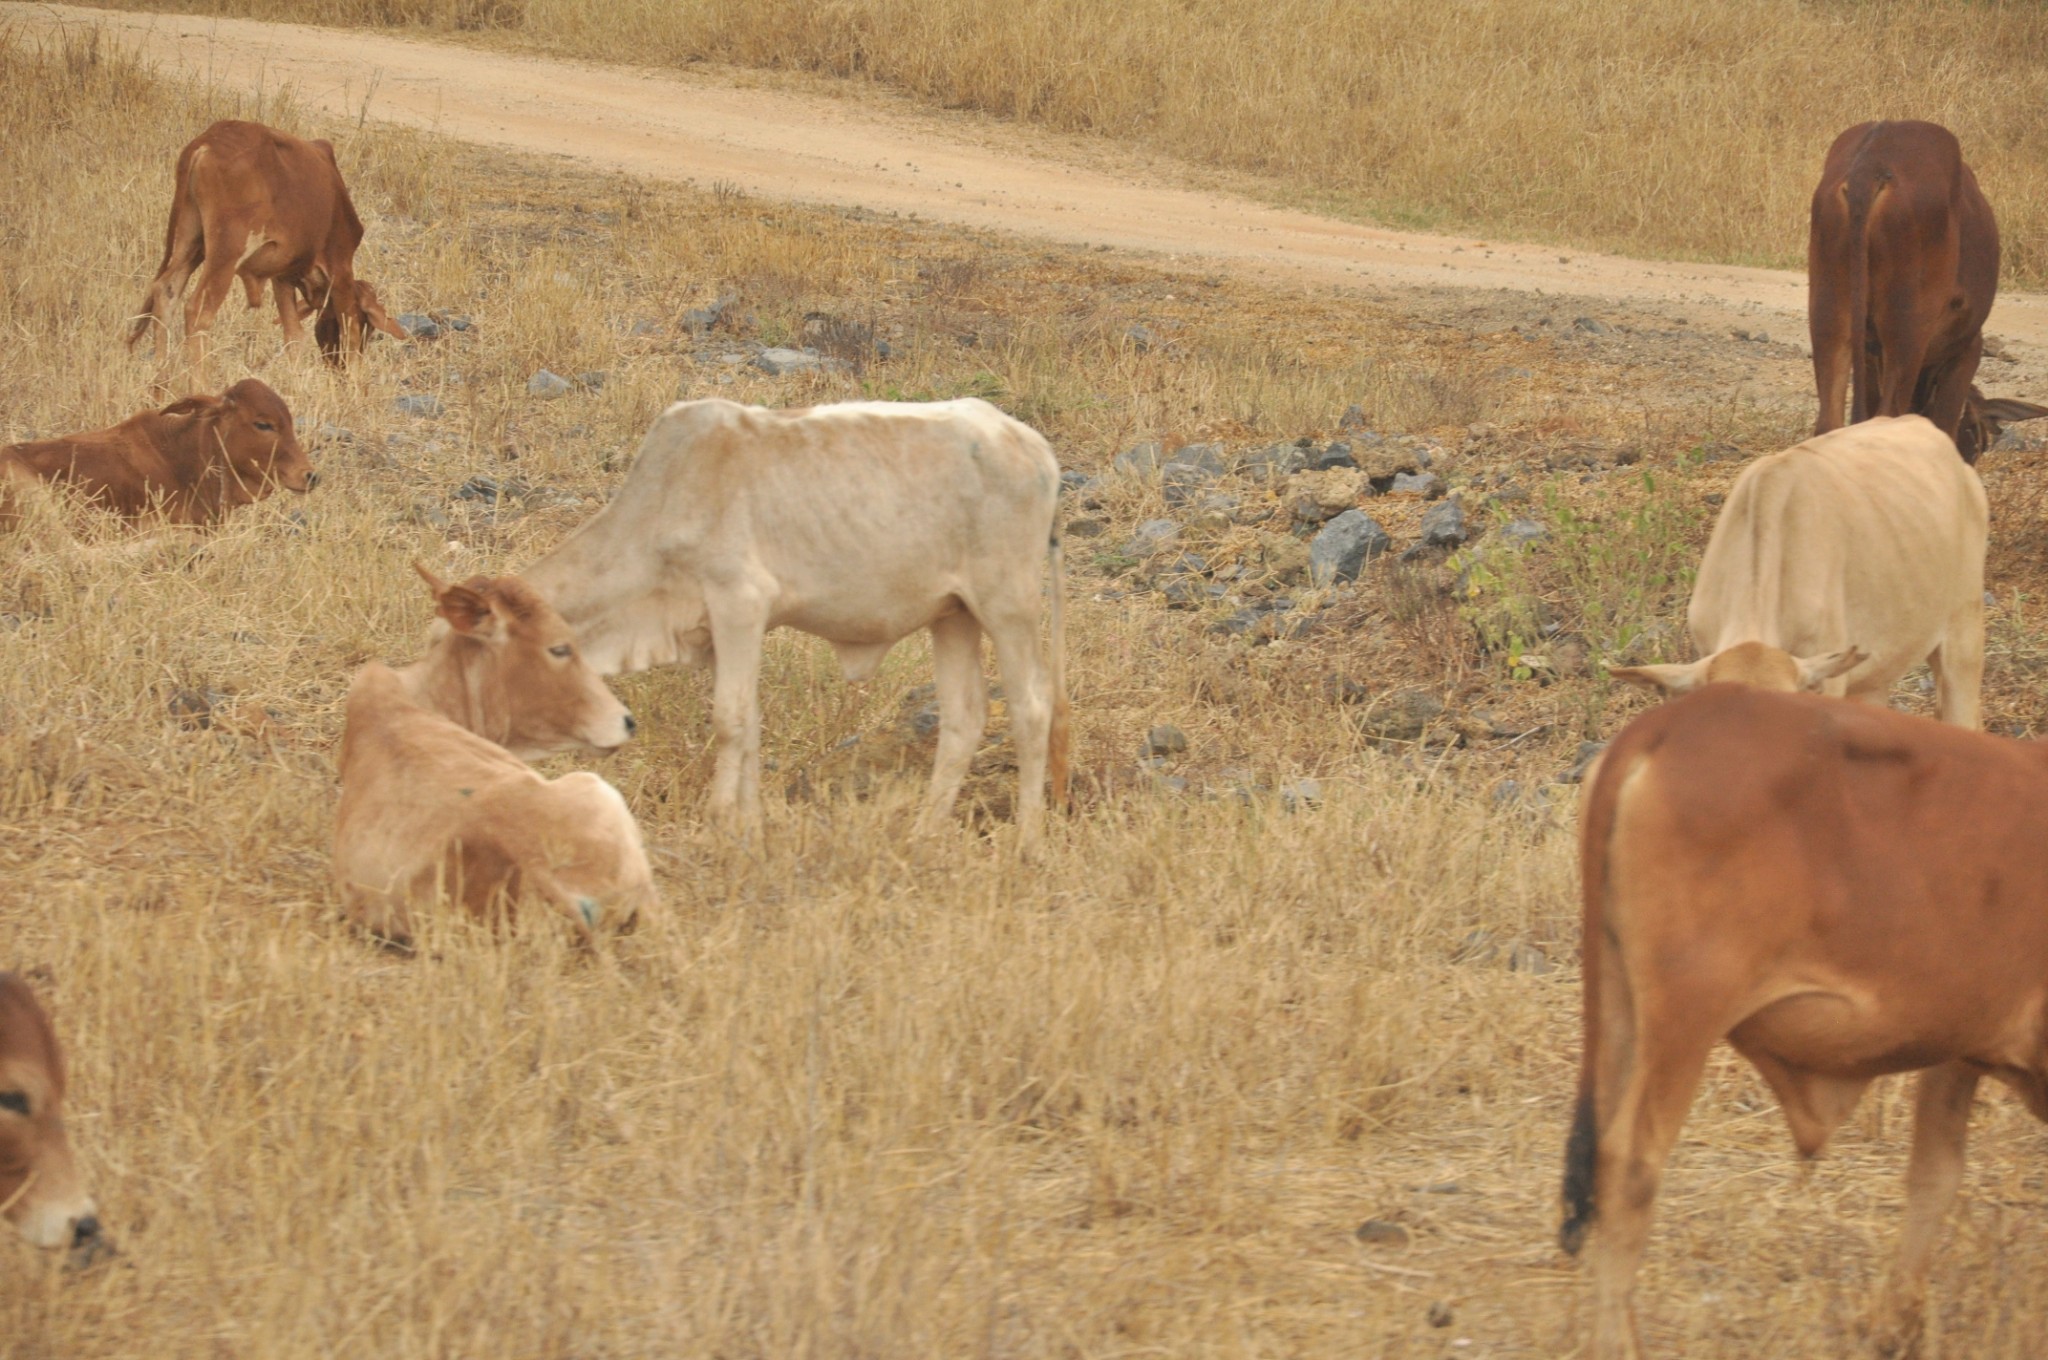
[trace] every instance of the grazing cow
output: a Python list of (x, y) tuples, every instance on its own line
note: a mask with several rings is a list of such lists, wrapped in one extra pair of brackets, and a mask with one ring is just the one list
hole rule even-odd
[(112, 1251), (97, 1217), (94, 1202), (76, 1165), (63, 1118), (66, 1083), (65, 1059), (50, 1021), (26, 982), (14, 972), (0, 972), (0, 1200), (6, 1218), (27, 1241), (40, 1248), (71, 1247), (80, 1265)]
[(1915, 120), (1860, 123), (1841, 134), (1831, 146), (1812, 202), (1809, 247), (1809, 307), (1814, 369), (1819, 398), (1818, 435), (1839, 428), (1854, 372), (1852, 423), (1874, 416), (1925, 415), (1955, 441), (1963, 458), (1971, 464), (1997, 438), (2003, 423), (2048, 416), (2048, 408), (2008, 399), (1986, 400), (1972, 384), (1983, 350), (1982, 330), (1997, 290), (2000, 248), (1995, 219), (1951, 132), (1935, 124)]
[(1707, 545), (1688, 611), (1689, 630), (1702, 660), (1688, 664), (1613, 669), (1616, 678), (1676, 695), (1721, 678), (1764, 683), (1766, 687), (1812, 689), (1883, 704), (1893, 682), (1922, 659), (1932, 663), (1937, 682), (1937, 708), (1943, 720), (1972, 728), (1978, 724), (1983, 651), (1982, 596), (1989, 509), (1979, 478), (1956, 454), (1950, 439), (1923, 417), (1880, 418), (1820, 435), (1788, 450), (1758, 459), (1738, 477)]
[(1575, 1254), (1592, 1228), (1596, 1360), (1640, 1355), (1630, 1300), (1661, 1174), (1714, 1046), (1724, 1039), (1754, 1065), (1778, 1098), (1799, 1153), (1814, 1156), (1876, 1076), (1920, 1069), (1903, 1240), (1874, 1322), (1884, 1345), (1913, 1349), (1933, 1238), (1959, 1184), (1968, 1112), (1980, 1076), (2005, 1081), (2038, 1118), (2048, 1113), (2048, 745), (2003, 739), (1875, 707), (1719, 684), (1640, 716), (1617, 737), (1589, 794), (1581, 827), (1585, 1039), (1576, 1109), (1566, 1153), (1562, 1247)]
[(279, 395), (261, 381), (245, 378), (216, 397), (192, 396), (99, 431), (0, 447), (0, 524), (15, 518), (8, 502), (25, 487), (41, 482), (67, 483), (79, 489), (87, 500), (132, 520), (154, 515), (172, 524), (201, 525), (215, 524), (233, 509), (266, 497), (277, 484), (303, 494), (318, 481), (296, 437), (292, 414)]
[(443, 893), (480, 917), (508, 909), (524, 895), (541, 899), (563, 914), (585, 938), (600, 924), (625, 925), (656, 898), (637, 823), (616, 789), (594, 773), (576, 772), (545, 781), (521, 759), (564, 749), (614, 750), (632, 735), (635, 721), (577, 652), (569, 629), (545, 600), (517, 577), (477, 578), (450, 585), (418, 567), (433, 591), (440, 620), (426, 657), (400, 670), (370, 663), (350, 685), (339, 763), (342, 787), (334, 840), (335, 875), (347, 915), (375, 934), (402, 943), (412, 936), (412, 907)]
[[(933, 781), (919, 830), (929, 830), (948, 815), (987, 720), (987, 694), (979, 656), (982, 632), (990, 634), (1009, 699), (1020, 772), (1019, 845), (1030, 851), (1042, 836), (1047, 772), (1062, 804), (1067, 787), (1062, 554), (1054, 523), (1060, 470), (1044, 437), (983, 401), (964, 399), (931, 403), (853, 403), (779, 412), (712, 399), (674, 404), (650, 428), (631, 471), (609, 505), (527, 573), (575, 630), (592, 665), (605, 675), (666, 663), (713, 664), (716, 765), (709, 803), (713, 816), (757, 828), (761, 816), (758, 678), (765, 632), (784, 625), (828, 640), (850, 681), (870, 679), (893, 644), (921, 627), (931, 629), (941, 722)], [(1049, 669), (1039, 652), (1040, 574), (1051, 554), (1051, 652)]]
[(306, 141), (250, 121), (217, 121), (182, 149), (176, 166), (173, 199), (161, 265), (144, 298), (128, 340), (130, 347), (154, 327), (158, 363), (166, 359), (170, 308), (196, 269), (198, 276), (185, 306), (185, 356), (194, 381), (202, 380), (207, 332), (238, 276), (253, 309), (258, 304), (263, 283), (270, 282), (288, 348), (303, 342), (303, 318), (317, 311), (316, 338), (322, 355), (335, 364), (360, 351), (372, 329), (403, 339), (406, 334), (384, 311), (373, 287), (353, 274), (353, 260), (364, 233), (327, 140)]

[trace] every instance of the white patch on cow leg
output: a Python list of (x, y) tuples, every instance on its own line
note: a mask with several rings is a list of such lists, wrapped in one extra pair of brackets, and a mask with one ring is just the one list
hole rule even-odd
[(761, 822), (759, 787), (760, 718), (758, 684), (765, 629), (765, 613), (751, 600), (723, 597), (707, 600), (714, 649), (713, 725), (716, 756), (708, 810), (713, 819), (732, 823), (743, 833), (757, 830)]
[(991, 638), (1010, 709), (1012, 739), (1017, 755), (1020, 780), (1016, 808), (1019, 850), (1027, 854), (1034, 853), (1043, 835), (1052, 704), (1049, 678), (1039, 650), (1036, 581), (1028, 605), (999, 614), (986, 614), (982, 621)]
[(987, 722), (987, 688), (981, 664), (981, 627), (971, 614), (961, 609), (935, 620), (931, 625), (935, 685), (940, 711), (938, 747), (927, 805), (916, 826), (916, 835), (934, 833), (951, 811)]

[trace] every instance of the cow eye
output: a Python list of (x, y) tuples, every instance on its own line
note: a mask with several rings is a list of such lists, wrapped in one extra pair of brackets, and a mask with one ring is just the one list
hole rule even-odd
[(551, 656), (561, 659), (566, 659), (570, 657), (573, 649), (571, 645), (566, 643), (552, 646), (548, 649)]
[(274, 431), (274, 425), (270, 422), (262, 420), (258, 420), (254, 422), (255, 428), (260, 431), (269, 432)]
[(0, 1091), (0, 1108), (11, 1110), (23, 1116), (30, 1115), (30, 1102), (26, 1093), (19, 1091)]

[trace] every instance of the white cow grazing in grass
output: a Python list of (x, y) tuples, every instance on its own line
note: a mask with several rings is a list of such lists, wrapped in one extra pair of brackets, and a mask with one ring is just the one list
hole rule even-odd
[[(979, 399), (929, 403), (855, 403), (779, 411), (712, 399), (675, 404), (654, 422), (628, 475), (610, 504), (525, 574), (575, 631), (584, 656), (603, 675), (667, 664), (712, 664), (716, 764), (708, 805), (714, 818), (757, 829), (761, 818), (759, 677), (764, 636), (773, 627), (792, 627), (830, 641), (849, 680), (868, 680), (893, 645), (921, 627), (931, 630), (941, 723), (932, 787), (918, 830), (928, 831), (949, 814), (988, 718), (979, 639), (988, 632), (1006, 688), (1020, 773), (1017, 817), (1021, 849), (1034, 849), (1042, 836), (1047, 774), (1063, 804), (1067, 783), (1062, 554), (1054, 523), (1059, 486), (1058, 462), (1041, 434)], [(1041, 574), (1050, 555), (1050, 665), (1040, 653)]]
[[(1753, 463), (1735, 482), (1707, 546), (1688, 611), (1689, 630), (1702, 659), (1694, 663), (1614, 669), (1616, 678), (1675, 695), (1724, 678), (1883, 703), (1894, 681), (1924, 659), (1934, 667), (1939, 718), (1959, 726), (1977, 728), (1984, 644), (1982, 598), (1989, 511), (1981, 482), (1946, 434), (1921, 416), (1873, 419), (1819, 436)], [(1771, 685), (1757, 667), (1772, 660), (1784, 676)]]

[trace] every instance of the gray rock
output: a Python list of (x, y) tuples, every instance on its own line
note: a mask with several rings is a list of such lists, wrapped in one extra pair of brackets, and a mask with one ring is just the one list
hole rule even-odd
[(435, 320), (447, 329), (459, 332), (466, 332), (474, 329), (474, 322), (468, 315), (452, 314), (437, 311), (431, 314)]
[(1308, 778), (1282, 784), (1278, 790), (1279, 800), (1283, 808), (1292, 811), (1319, 805), (1322, 800), (1322, 790), (1319, 780)]
[(1444, 714), (1444, 706), (1441, 700), (1421, 690), (1407, 689), (1383, 694), (1367, 704), (1361, 718), (1361, 729), (1367, 736), (1381, 740), (1412, 741), (1421, 737), (1429, 725)]
[(1207, 472), (1213, 477), (1220, 477), (1227, 469), (1223, 446), (1213, 443), (1184, 444), (1173, 454), (1171, 462), (1197, 467)]
[(1378, 523), (1358, 510), (1352, 509), (1335, 516), (1319, 531), (1309, 546), (1310, 580), (1319, 587), (1356, 578), (1366, 562), (1392, 547), (1392, 540)]
[(685, 330), (694, 335), (702, 335), (717, 327), (734, 298), (727, 296), (719, 299), (708, 306), (685, 310), (680, 322)]
[(753, 358), (753, 366), (773, 376), (785, 376), (798, 373), (817, 371), (825, 367), (825, 362), (820, 356), (801, 350), (777, 347), (766, 349)]
[(1148, 481), (1160, 474), (1163, 452), (1160, 444), (1155, 441), (1146, 441), (1135, 445), (1116, 456), (1111, 464), (1114, 472)]
[(573, 390), (574, 385), (571, 381), (544, 368), (534, 372), (526, 385), (528, 393), (544, 400), (552, 400), (566, 395)]
[(1150, 756), (1172, 756), (1185, 753), (1188, 748), (1188, 740), (1185, 733), (1175, 725), (1158, 725), (1149, 729), (1144, 742), (1143, 754)]
[(1147, 327), (1141, 324), (1133, 324), (1127, 328), (1124, 334), (1131, 347), (1142, 354), (1155, 348), (1156, 341), (1153, 332)]
[(485, 475), (476, 475), (463, 482), (452, 494), (455, 499), (477, 501), (492, 504), (510, 500), (525, 500), (533, 494), (533, 488), (516, 479), (498, 479)]
[(1323, 470), (1333, 468), (1354, 468), (1358, 466), (1353, 456), (1352, 447), (1348, 442), (1335, 441), (1322, 450), (1311, 455), (1308, 461), (1308, 467), (1312, 470)]
[(1278, 481), (1305, 469), (1308, 464), (1308, 451), (1297, 444), (1276, 444), (1248, 452), (1239, 463), (1239, 472), (1260, 481)]
[(1607, 743), (1586, 741), (1580, 743), (1573, 765), (1559, 775), (1555, 782), (1562, 784), (1576, 784), (1582, 782), (1589, 769), (1606, 748)]
[(1081, 517), (1068, 521), (1064, 529), (1065, 536), (1075, 538), (1091, 538), (1098, 537), (1105, 532), (1108, 526), (1105, 522), (1099, 519)]
[(1428, 499), (1435, 499), (1444, 495), (1445, 485), (1442, 479), (1434, 473), (1425, 471), (1417, 473), (1400, 473), (1393, 477), (1390, 490), (1394, 494), (1413, 494)]
[(428, 419), (437, 418), (444, 413), (445, 408), (440, 398), (432, 394), (404, 394), (393, 399), (392, 407), (401, 414)]
[(1508, 966), (1511, 971), (1537, 976), (1549, 974), (1555, 971), (1554, 967), (1540, 948), (1526, 941), (1518, 941), (1508, 951)]
[(1459, 499), (1454, 497), (1434, 506), (1424, 514), (1420, 527), (1420, 541), (1425, 547), (1456, 547), (1464, 543), (1471, 537), (1463, 507)]
[(1596, 318), (1588, 316), (1582, 316), (1575, 319), (1573, 325), (1576, 330), (1594, 335), (1606, 335), (1612, 333), (1612, 327)]
[(1391, 1246), (1407, 1246), (1410, 1240), (1408, 1229), (1397, 1223), (1379, 1219), (1369, 1219), (1360, 1225), (1354, 1234), (1360, 1242), (1368, 1245)]
[(215, 709), (225, 697), (213, 691), (181, 687), (173, 692), (167, 703), (167, 710), (180, 726), (190, 731), (211, 728)]
[(1436, 1300), (1431, 1303), (1426, 1311), (1426, 1322), (1433, 1328), (1449, 1328), (1456, 1318), (1452, 1306), (1447, 1300)]
[(601, 390), (609, 380), (610, 375), (608, 370), (592, 370), (578, 373), (573, 380), (576, 386), (593, 391)]
[(1134, 558), (1149, 558), (1177, 538), (1181, 525), (1172, 519), (1152, 519), (1140, 523), (1125, 547), (1124, 556)]
[(1062, 493), (1077, 491), (1090, 480), (1088, 475), (1072, 468), (1061, 471), (1059, 479)]
[(396, 318), (398, 325), (407, 332), (410, 338), (421, 340), (432, 340), (440, 338), (443, 332), (441, 325), (426, 313), (400, 313)]
[(1364, 430), (1370, 422), (1367, 413), (1361, 405), (1355, 403), (1347, 407), (1339, 419), (1337, 427), (1341, 430)]
[(1549, 533), (1547, 528), (1538, 522), (1524, 518), (1518, 518), (1509, 523), (1501, 532), (1499, 538), (1508, 545), (1518, 547), (1547, 538)]
[(1216, 478), (1216, 473), (1202, 466), (1176, 460), (1165, 465), (1159, 472), (1163, 498), (1169, 506), (1183, 505), (1201, 496)]

